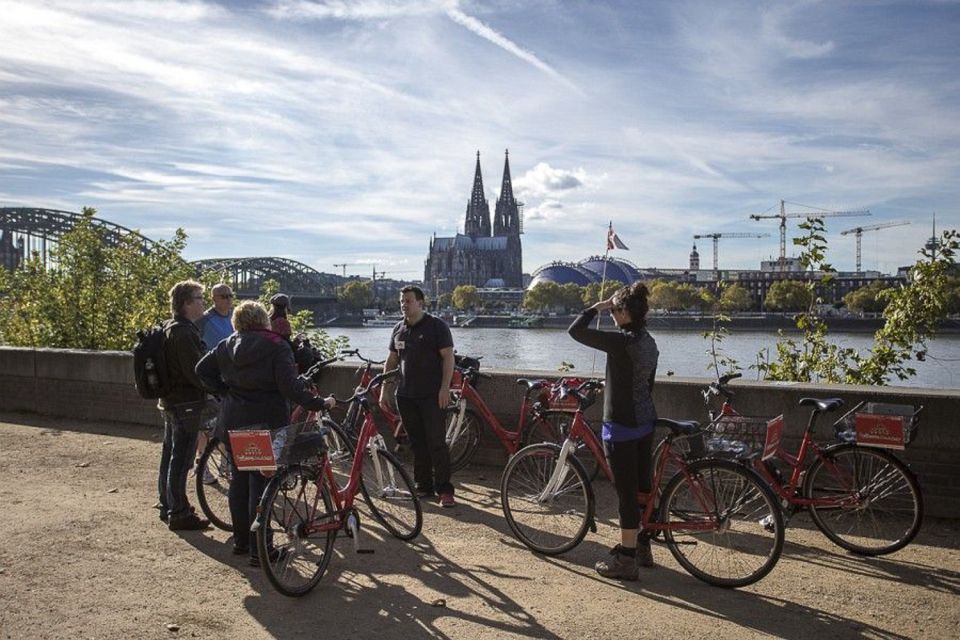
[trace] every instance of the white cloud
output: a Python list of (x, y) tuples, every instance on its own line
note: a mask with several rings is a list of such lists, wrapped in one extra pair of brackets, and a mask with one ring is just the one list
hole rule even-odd
[(583, 168), (568, 170), (556, 168), (545, 162), (540, 162), (534, 167), (513, 180), (514, 192), (521, 197), (541, 197), (552, 194), (583, 188), (594, 182)]

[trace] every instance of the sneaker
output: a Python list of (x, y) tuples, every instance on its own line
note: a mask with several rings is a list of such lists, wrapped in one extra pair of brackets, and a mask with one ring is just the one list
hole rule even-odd
[[(269, 550), (268, 554), (270, 561), (275, 562), (279, 561), (288, 554), (288, 549), (280, 550), (276, 548)], [(249, 565), (256, 567), (260, 567), (261, 565), (259, 556), (255, 555), (252, 555), (249, 560)]]
[(637, 557), (627, 555), (623, 552), (623, 548), (618, 544), (610, 550), (611, 559), (606, 559), (598, 561), (595, 565), (595, 569), (601, 577), (632, 581), (637, 579), (639, 575)]
[(453, 493), (441, 493), (439, 496), (439, 506), (446, 508), (451, 508), (456, 506), (455, 498)]
[(191, 512), (186, 515), (174, 517), (170, 518), (168, 526), (170, 530), (174, 531), (197, 530), (203, 530), (209, 528), (210, 524), (208, 520), (200, 518)]
[(209, 469), (205, 467), (203, 473), (202, 480), (201, 480), (204, 485), (212, 485), (218, 483), (218, 479)]

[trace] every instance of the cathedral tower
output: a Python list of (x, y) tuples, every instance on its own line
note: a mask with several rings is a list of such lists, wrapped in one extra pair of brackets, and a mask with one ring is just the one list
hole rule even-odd
[(493, 236), (503, 236), (520, 235), (521, 227), (518, 205), (514, 197), (509, 164), (509, 150), (505, 151), (505, 161), (500, 195), (496, 203)]
[(481, 237), (487, 237), (491, 235), (489, 206), (485, 198), (480, 163), (480, 154), (477, 150), (477, 156), (474, 181), (470, 200), (467, 205), (464, 229), (464, 233), (472, 238)]

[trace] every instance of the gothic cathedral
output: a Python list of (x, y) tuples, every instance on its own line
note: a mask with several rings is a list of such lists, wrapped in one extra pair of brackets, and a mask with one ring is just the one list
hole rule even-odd
[(500, 196), (496, 203), (492, 232), (488, 202), (485, 198), (478, 150), (472, 193), (467, 205), (463, 234), (458, 233), (455, 237), (431, 238), (426, 264), (424, 284), (436, 295), (450, 292), (458, 285), (472, 285), (483, 288), (501, 287), (522, 288), (522, 253), (521, 244), (522, 222), (520, 208), (514, 197), (509, 164), (509, 151), (506, 152)]

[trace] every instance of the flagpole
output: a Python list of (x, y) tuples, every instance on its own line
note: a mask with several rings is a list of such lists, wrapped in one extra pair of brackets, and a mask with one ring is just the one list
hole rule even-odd
[[(605, 244), (606, 248), (604, 253), (601, 285), (598, 294), (598, 302), (603, 300), (609, 252), (610, 250), (610, 244), (609, 239), (612, 232), (612, 221), (609, 220), (607, 240)], [(593, 361), (591, 369), (591, 377), (595, 376), (597, 351), (593, 350)], [(597, 317), (596, 329), (600, 331), (601, 316), (601, 312), (598, 312)]]

